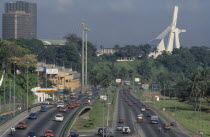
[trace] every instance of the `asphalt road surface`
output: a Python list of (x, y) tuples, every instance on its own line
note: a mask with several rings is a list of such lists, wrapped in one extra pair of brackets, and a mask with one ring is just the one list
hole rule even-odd
[[(27, 128), (25, 129), (16, 129), (16, 131), (13, 137), (27, 137), (27, 135), (30, 131), (34, 131), (36, 132), (38, 136), (36, 137), (43, 137), (45, 131), (48, 130), (52, 130), (55, 136), (56, 137), (58, 137), (60, 134), (62, 129), (69, 118), (75, 113), (78, 108), (79, 107), (77, 107), (73, 109), (67, 109), (67, 111), (65, 112), (59, 112), (58, 108), (55, 106), (51, 106), (49, 107), (48, 107), (46, 112), (39, 112), (41, 111), (36, 112), (37, 114), (37, 119), (25, 119), (21, 122), (26, 122), (27, 126)], [(64, 118), (64, 121), (60, 122), (55, 121), (54, 118), (56, 114), (63, 114)], [(10, 129), (9, 132), (4, 135), (3, 137), (11, 137), (10, 133)], [(82, 103), (86, 98), (84, 96), (81, 100)]]
[[(157, 124), (151, 124), (150, 121), (150, 117), (147, 116), (147, 113), (150, 113), (152, 115), (156, 115), (156, 113), (154, 111), (150, 110), (146, 110), (145, 112), (141, 112), (141, 108), (144, 107), (142, 102), (140, 102), (140, 100), (132, 96), (128, 90), (122, 90), (120, 91), (119, 92), (119, 97), (118, 102), (119, 100), (118, 106), (118, 110), (117, 114), (118, 118), (115, 122), (117, 123), (116, 126), (129, 126), (131, 130), (131, 133), (129, 134), (122, 134), (122, 131), (116, 131), (114, 128), (116, 137), (121, 136), (140, 136), (141, 134), (141, 137), (188, 137), (188, 136), (182, 133), (178, 132), (172, 128), (171, 130), (163, 130), (163, 125), (164, 125), (163, 121), (159, 118), (159, 123)], [(138, 123), (137, 120), (137, 115), (142, 113), (144, 115), (143, 118), (143, 122)], [(124, 119), (125, 121), (125, 123), (118, 123), (119, 118), (120, 119)], [(129, 101), (133, 105), (129, 106), (128, 104)], [(128, 100), (128, 102), (126, 102), (125, 103), (125, 98), (129, 99)], [(159, 129), (161, 126), (162, 130), (160, 132)], [(133, 104), (135, 102), (133, 101), (137, 101), (137, 104)]]

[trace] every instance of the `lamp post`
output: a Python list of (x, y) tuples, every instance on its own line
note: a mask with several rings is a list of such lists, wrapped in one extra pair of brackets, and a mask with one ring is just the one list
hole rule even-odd
[(16, 102), (16, 90), (15, 87), (16, 89), (15, 85), (16, 87), (15, 83), (16, 85), (15, 80), (16, 68), (15, 69), (16, 62), (14, 62), (14, 98), (13, 99), (14, 103), (13, 110), (14, 110), (13, 115), (15, 116)]
[(84, 29), (85, 33), (86, 31), (85, 36), (86, 38), (85, 39), (86, 43), (85, 41), (85, 86), (87, 89), (88, 84), (87, 80), (88, 82), (87, 66), (88, 68), (87, 63), (87, 56), (88, 42), (87, 38), (88, 40), (88, 34), (87, 36), (89, 29), (86, 24), (86, 27)]
[(9, 92), (10, 90), (9, 97), (9, 112), (11, 109), (11, 84), (12, 80), (10, 80), (10, 88)]
[(82, 26), (82, 93), (84, 89), (84, 30), (85, 32), (84, 27), (85, 29), (87, 25), (84, 23), (79, 24)]
[(27, 62), (27, 110), (29, 106), (28, 99), (28, 93), (29, 95), (28, 90), (28, 68), (29, 62)]

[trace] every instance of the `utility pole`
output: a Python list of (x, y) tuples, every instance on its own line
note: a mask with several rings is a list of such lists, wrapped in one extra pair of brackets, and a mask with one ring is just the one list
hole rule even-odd
[(104, 106), (105, 108), (104, 104), (105, 100), (103, 100), (103, 137), (104, 137)]
[(84, 23), (80, 24), (82, 27), (82, 93), (84, 90), (84, 44), (85, 46), (84, 39), (84, 31), (86, 30), (84, 30), (86, 26), (86, 25), (87, 24)]
[(4, 85), (4, 112), (7, 112), (5, 111), (6, 107), (6, 99), (5, 86), (6, 75), (5, 74)]

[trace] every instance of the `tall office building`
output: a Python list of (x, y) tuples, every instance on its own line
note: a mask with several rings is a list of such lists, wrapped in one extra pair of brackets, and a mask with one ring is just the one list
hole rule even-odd
[(13, 39), (20, 38), (30, 39), (33, 38), (37, 38), (37, 7), (36, 3), (31, 3), (24, 1), (17, 1), (15, 2), (5, 3), (5, 13), (3, 13), (2, 20), (2, 38), (5, 39), (10, 39), (15, 38)]

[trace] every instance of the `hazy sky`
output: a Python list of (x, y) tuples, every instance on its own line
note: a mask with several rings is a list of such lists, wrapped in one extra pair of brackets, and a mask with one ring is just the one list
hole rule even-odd
[[(170, 23), (172, 18), (173, 8), (176, 3), (179, 7), (179, 11), (177, 27), (181, 29), (186, 29), (187, 33), (181, 33), (180, 38), (181, 46), (185, 47), (194, 46), (205, 46), (210, 47), (210, 0), (27, 0), (31, 2), (36, 2), (38, 6), (38, 38), (45, 39), (62, 39), (67, 33), (75, 33), (81, 36), (81, 29), (79, 25), (80, 23), (85, 22), (91, 30), (89, 33), (88, 38), (92, 43), (106, 47), (112, 47), (116, 44), (123, 46), (127, 44), (144, 44), (159, 35)], [(4, 9), (4, 3), (15, 0), (0, 0), (0, 12), (2, 13)]]

